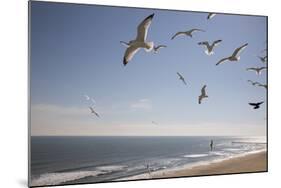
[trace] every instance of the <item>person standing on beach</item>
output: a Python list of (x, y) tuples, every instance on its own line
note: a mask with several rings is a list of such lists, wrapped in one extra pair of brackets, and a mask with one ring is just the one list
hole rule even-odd
[(211, 140), (210, 144), (210, 148), (212, 152), (213, 150), (213, 140)]

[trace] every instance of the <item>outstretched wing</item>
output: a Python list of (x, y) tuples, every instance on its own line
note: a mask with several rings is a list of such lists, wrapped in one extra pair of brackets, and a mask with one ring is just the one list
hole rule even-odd
[(227, 57), (222, 59), (217, 63), (215, 64), (218, 65), (220, 65), (218, 64), (225, 63), (228, 59), (229, 61), (229, 57)]
[(235, 50), (232, 55), (234, 57), (238, 57), (243, 50), (247, 47), (248, 43), (245, 44), (240, 47), (236, 49)]
[(167, 47), (166, 45), (159, 45), (154, 48), (156, 50)]
[(209, 13), (207, 17), (208, 20), (212, 18), (217, 14), (215, 13)]
[(248, 68), (245, 70), (250, 71), (257, 71), (257, 68)]
[(131, 45), (125, 52), (124, 56), (123, 61), (124, 66), (126, 66), (126, 65), (134, 56), (140, 48), (140, 47), (135, 45)]
[(177, 75), (181, 78), (180, 79), (184, 77), (178, 72), (177, 71)]
[(205, 92), (206, 85), (204, 85), (201, 90), (201, 95), (206, 96), (206, 90)]
[(129, 47), (129, 43), (128, 43), (124, 41), (120, 41), (121, 44), (127, 47)]
[(152, 22), (152, 20), (154, 16), (154, 14), (152, 14), (150, 15), (143, 20), (139, 25), (137, 31), (137, 35), (136, 39), (137, 41), (141, 41), (144, 42), (146, 40), (148, 29)]
[(223, 41), (221, 40), (217, 40), (213, 42), (213, 45), (216, 46), (221, 42)]
[(171, 40), (172, 40), (176, 37), (180, 35), (186, 35), (186, 33), (184, 32), (180, 32), (182, 31), (178, 32), (172, 36)]
[(205, 32), (205, 30), (195, 28), (193, 29), (192, 29), (189, 31), (192, 35), (193, 32), (199, 32), (197, 31), (204, 32)]

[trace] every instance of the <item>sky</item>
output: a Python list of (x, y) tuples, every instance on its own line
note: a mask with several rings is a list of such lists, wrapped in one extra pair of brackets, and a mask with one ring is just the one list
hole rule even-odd
[[(31, 35), (30, 42), (31, 46), (30, 71), (31, 123), (31, 135), (100, 136), (201, 136), (209, 135), (216, 136), (266, 136), (266, 89), (250, 85), (247, 80), (251, 80), (266, 83), (266, 71), (259, 76), (253, 72), (245, 71), (249, 67), (260, 67), (264, 65), (257, 57), (266, 46), (267, 28), (267, 17), (218, 14), (210, 20), (206, 19), (208, 13), (113, 7), (80, 5), (42, 2), (31, 2)], [(156, 54), (140, 50), (127, 65), (123, 67), (123, 58), (126, 47), (120, 44), (120, 40), (127, 41), (133, 40), (136, 36), (136, 28), (143, 19), (153, 13), (155, 14), (148, 32), (147, 40), (159, 44), (168, 45)], [(246, 43), (250, 43), (241, 54), (241, 59), (237, 62), (228, 62), (215, 67), (215, 64), (222, 58), (231, 55), (235, 49)], [(203, 41), (213, 41), (219, 39), (223, 41), (215, 48), (213, 56), (207, 56), (204, 52), (204, 48), (196, 43)], [(195, 33), (192, 38), (180, 36), (171, 41), (172, 36), (179, 31), (185, 31), (193, 28), (199, 28), (207, 31)], [(198, 97), (201, 93), (201, 88), (206, 84), (208, 98), (203, 100), (202, 104), (198, 105)], [(259, 110), (254, 110), (247, 103), (265, 101)], [(180, 72), (185, 78), (187, 85), (183, 84), (178, 78), (176, 72)], [(93, 107), (99, 114), (100, 118), (90, 113), (89, 106)], [(92, 97), (96, 102), (87, 101), (84, 95)]]

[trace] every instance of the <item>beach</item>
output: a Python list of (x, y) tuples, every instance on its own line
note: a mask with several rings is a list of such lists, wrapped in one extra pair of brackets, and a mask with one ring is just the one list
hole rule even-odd
[(165, 173), (157, 173), (154, 175), (152, 175), (152, 178), (164, 178), (169, 177), (190, 176), (204, 175), (223, 174), (233, 173), (254, 172), (259, 172), (266, 171), (267, 169), (267, 152), (263, 151), (258, 153), (249, 154), (245, 156), (236, 157), (229, 159), (224, 160), (219, 162), (215, 162), (205, 165), (196, 166), (192, 168), (176, 170), (174, 171), (169, 171)]

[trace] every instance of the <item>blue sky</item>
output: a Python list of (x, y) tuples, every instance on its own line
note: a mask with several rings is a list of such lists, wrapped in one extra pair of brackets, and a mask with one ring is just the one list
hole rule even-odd
[[(31, 9), (31, 127), (32, 135), (233, 135), (265, 135), (266, 126), (265, 122), (266, 112), (266, 105), (261, 106), (260, 110), (253, 110), (247, 102), (258, 102), (266, 99), (266, 90), (259, 87), (254, 87), (247, 83), (248, 78), (266, 84), (266, 71), (259, 77), (253, 72), (247, 72), (245, 68), (264, 66), (257, 57), (266, 46), (266, 17), (218, 14), (211, 20), (206, 19), (208, 13), (170, 11), (146, 9), (122, 8), (36, 2), (31, 2)], [(135, 38), (137, 26), (146, 16), (155, 13), (148, 35), (147, 39), (157, 44), (164, 44), (169, 47), (160, 50), (158, 54), (148, 53), (143, 50), (139, 51), (125, 68), (122, 63), (124, 53), (126, 48), (119, 43), (120, 40), (128, 41)], [(229, 62), (218, 66), (214, 66), (218, 60), (231, 54), (238, 47), (245, 43), (249, 43), (248, 47), (241, 54), (240, 62)], [(215, 54), (211, 56), (206, 55), (203, 48), (196, 44), (201, 41), (213, 41), (219, 39), (224, 41), (215, 48)], [(185, 31), (193, 28), (200, 28), (207, 31), (203, 33), (195, 33), (193, 38), (181, 36), (170, 40), (177, 31)], [(91, 104), (83, 98), (85, 93), (96, 100), (94, 107), (102, 118), (95, 118), (90, 112), (88, 108)], [(209, 96), (200, 106), (198, 103), (198, 97), (203, 84), (207, 85), (206, 91)], [(187, 86), (183, 85), (175, 73), (179, 72), (186, 78)], [(159, 122), (157, 126), (153, 125), (151, 121)]]

